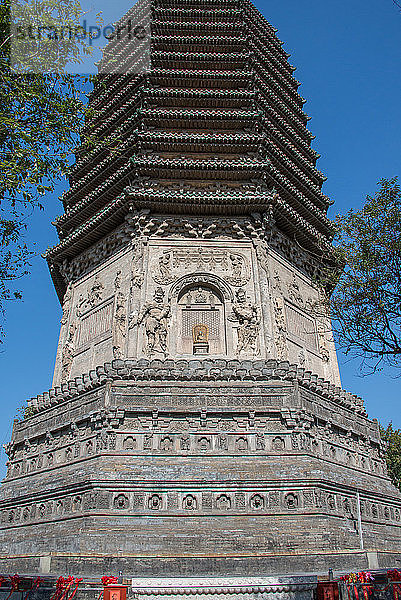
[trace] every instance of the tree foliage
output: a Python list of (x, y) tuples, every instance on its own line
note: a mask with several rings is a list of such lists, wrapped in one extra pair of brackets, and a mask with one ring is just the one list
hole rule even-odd
[[(16, 280), (26, 273), (33, 251), (23, 240), (29, 216), (33, 210), (43, 208), (43, 197), (54, 190), (56, 182), (65, 176), (71, 162), (72, 151), (77, 141), (87, 110), (84, 90), (88, 88), (89, 78), (63, 72), (68, 61), (82, 61), (79, 45), (84, 46), (78, 36), (68, 40), (67, 47), (62, 39), (55, 43), (44, 36), (30, 53), (24, 45), (14, 43), (16, 34), (12, 22), (11, 7), (13, 11), (14, 24), (45, 23), (47, 27), (53, 26), (71, 28), (75, 26), (81, 12), (78, 0), (62, 0), (55, 2), (48, 0), (24, 0), (11, 6), (9, 0), (0, 0), (0, 228), (0, 311), (3, 312), (7, 300), (21, 297), (19, 292), (10, 290)], [(51, 72), (56, 57), (59, 72)]]
[(361, 358), (364, 372), (373, 372), (386, 366), (392, 366), (400, 375), (401, 359), (401, 191), (396, 178), (390, 180), (382, 179), (378, 184), (378, 192), (373, 196), (368, 196), (364, 207), (357, 211), (352, 210), (336, 218), (336, 244), (335, 251), (337, 263), (343, 267), (341, 271), (334, 269), (326, 271), (325, 282), (326, 287), (335, 289), (329, 301), (336, 337), (345, 354)]
[(394, 484), (401, 489), (401, 429), (394, 429), (391, 421), (386, 429), (380, 425), (380, 432), (382, 440), (387, 444), (386, 456), (386, 460), (389, 474)]

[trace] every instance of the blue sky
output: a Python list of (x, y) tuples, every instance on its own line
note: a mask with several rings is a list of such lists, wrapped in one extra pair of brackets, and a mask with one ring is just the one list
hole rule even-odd
[[(255, 4), (278, 31), (286, 51), (291, 53), (290, 61), (298, 68), (294, 75), (303, 83), (299, 91), (307, 100), (305, 110), (312, 118), (309, 125), (315, 136), (314, 147), (322, 156), (317, 165), (328, 177), (323, 190), (336, 201), (330, 216), (362, 204), (366, 194), (374, 194), (379, 178), (401, 175), (401, 10), (390, 0), (283, 0), (272, 2), (257, 0)], [(23, 302), (11, 301), (7, 307), (6, 338), (0, 351), (2, 418), (0, 424), (0, 444), (9, 440), (11, 425), (18, 408), (29, 398), (50, 388), (58, 336), (61, 311), (44, 261), (39, 254), (58, 240), (50, 221), (62, 211), (58, 197), (64, 186), (60, 185), (59, 192), (47, 198), (46, 211), (36, 213), (30, 220), (28, 240), (35, 242), (38, 255), (32, 262), (31, 275), (22, 280)], [(348, 361), (339, 353), (343, 387), (363, 397), (370, 416), (379, 418), (385, 424), (391, 420), (396, 427), (401, 427), (400, 411), (401, 381), (385, 372), (363, 378), (358, 373), (358, 361)], [(128, 0), (102, 1), (93, 6), (93, 14), (102, 11), (105, 24), (116, 20), (132, 5)], [(4, 475), (5, 455), (3, 451), (0, 464), (0, 477)]]

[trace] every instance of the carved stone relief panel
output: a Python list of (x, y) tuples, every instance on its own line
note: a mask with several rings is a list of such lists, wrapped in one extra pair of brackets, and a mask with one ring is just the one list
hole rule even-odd
[(302, 310), (293, 305), (288, 302), (285, 302), (285, 310), (288, 335), (293, 337), (308, 349), (318, 354), (319, 348), (317, 339), (316, 324), (314, 319), (309, 316)]
[(203, 492), (202, 495), (202, 509), (204, 510), (208, 510), (212, 509), (213, 505), (213, 494), (209, 492)]
[(227, 511), (231, 509), (232, 502), (230, 496), (224, 493), (217, 496), (215, 503), (216, 508), (220, 510), (224, 510)]
[(178, 323), (177, 352), (184, 354), (193, 354), (197, 353), (212, 354), (225, 354), (226, 348), (225, 313), (223, 300), (216, 290), (204, 284), (189, 287), (181, 292), (178, 301), (178, 308), (177, 319)]
[(66, 339), (62, 348), (61, 371), (61, 381), (66, 381), (69, 379), (73, 361), (75, 352), (76, 338), (76, 323), (71, 323), (68, 330), (68, 334)]
[[(117, 513), (124, 511), (156, 513), (196, 512), (204, 512), (215, 511), (222, 514), (234, 511), (243, 511), (251, 515), (256, 513), (267, 514), (296, 512), (300, 509), (313, 510), (340, 515), (351, 521), (355, 520), (357, 512), (355, 498), (317, 488), (292, 491), (286, 490), (280, 491), (276, 490), (261, 492), (256, 490), (240, 491), (226, 491), (202, 492), (190, 490), (180, 492), (172, 491), (159, 493), (138, 491), (133, 492), (117, 491), (113, 494), (93, 490), (80, 495), (62, 497), (54, 500), (14, 506), (1, 512), (1, 523), (10, 525), (20, 523), (25, 524), (36, 520), (43, 521), (60, 518), (64, 515), (83, 511), (106, 510), (111, 509)], [(361, 500), (361, 514), (364, 519), (373, 519), (382, 523), (399, 523), (401, 516), (400, 507), (392, 503), (376, 502), (373, 498)]]
[(287, 337), (287, 326), (285, 316), (285, 308), (283, 299), (279, 296), (273, 297), (273, 307), (275, 319), (275, 332), (274, 339), (277, 355), (279, 359), (285, 360), (288, 358)]
[(195, 246), (191, 247), (187, 246), (182, 248), (166, 249), (157, 253), (151, 264), (151, 273), (155, 282), (161, 285), (167, 285), (174, 282), (184, 273), (199, 272), (210, 272), (220, 276), (231, 285), (240, 287), (246, 284), (250, 278), (250, 266), (248, 258), (243, 254), (238, 252), (214, 247)]
[(89, 311), (81, 316), (79, 327), (77, 346), (78, 350), (81, 346), (85, 346), (95, 338), (101, 336), (110, 331), (112, 322), (113, 310), (113, 301), (109, 299), (104, 305)]
[(191, 494), (187, 494), (183, 499), (182, 504), (183, 509), (185, 510), (192, 511), (197, 509), (198, 508), (198, 504), (197, 500), (195, 496)]
[(163, 500), (161, 495), (159, 494), (152, 494), (148, 499), (148, 508), (153, 511), (157, 511), (163, 508)]
[(298, 508), (299, 503), (299, 499), (298, 494), (294, 493), (289, 493), (285, 495), (284, 501), (284, 505), (287, 509), (292, 510), (294, 510)]
[(265, 506), (265, 500), (264, 496), (258, 493), (252, 495), (249, 503), (251, 508), (255, 510), (262, 510)]
[(116, 287), (116, 291), (114, 303), (114, 310), (112, 328), (112, 334), (113, 356), (116, 359), (123, 358), (125, 354), (126, 324), (127, 326), (126, 301), (126, 297), (123, 292), (120, 291), (120, 282), (117, 283), (117, 279), (120, 275), (117, 275), (115, 286)]
[(68, 322), (70, 315), (72, 300), (73, 295), (72, 290), (72, 283), (70, 282), (67, 287), (67, 289), (64, 296), (62, 308), (62, 315), (61, 322), (60, 320), (61, 325), (66, 325)]
[(114, 507), (120, 510), (125, 510), (129, 508), (129, 499), (127, 495), (125, 494), (118, 494), (114, 499), (113, 503)]
[(89, 272), (108, 259), (114, 254), (118, 253), (124, 245), (127, 246), (129, 242), (129, 234), (127, 230), (127, 223), (116, 229), (109, 235), (103, 238), (87, 250), (84, 251), (73, 259), (64, 263), (60, 268), (61, 272), (67, 281), (75, 280), (85, 274)]
[(141, 237), (133, 241), (133, 252), (131, 264), (131, 289), (134, 287), (140, 288), (143, 284), (144, 280), (144, 269), (143, 265), (144, 253), (144, 241)]
[(268, 260), (270, 279), (271, 299), (272, 311), (274, 315), (274, 339), (277, 358), (288, 360), (301, 366), (338, 385), (340, 384), (338, 367), (330, 327), (330, 322), (325, 313), (324, 304), (322, 300), (321, 293), (312, 280), (307, 278), (302, 272), (279, 256), (273, 250), (269, 253)]
[(332, 338), (332, 334), (331, 331), (328, 331), (328, 327), (324, 327), (323, 323), (318, 323), (318, 341), (320, 354), (322, 358), (325, 362), (329, 362), (330, 358), (329, 346), (329, 342), (328, 338)]
[(256, 356), (260, 354), (260, 341), (259, 337), (260, 325), (260, 309), (254, 304), (248, 301), (245, 290), (239, 289), (236, 293), (236, 301), (233, 305), (233, 318), (238, 321), (236, 353), (238, 357), (243, 353), (247, 355)]
[(123, 358), (125, 354), (126, 323), (130, 285), (130, 262), (132, 253), (128, 244), (125, 249), (101, 265), (96, 273), (90, 272), (68, 285), (63, 309), (62, 328), (55, 371), (54, 385), (86, 372), (114, 358)]
[[(171, 309), (167, 345), (167, 355), (173, 357), (177, 355), (187, 356), (197, 354), (227, 356), (235, 357), (237, 348), (242, 356), (255, 356), (260, 354), (259, 334), (261, 313), (254, 300), (255, 296), (254, 278), (252, 268), (252, 247), (250, 243), (241, 245), (237, 243), (238, 248), (232, 247), (234, 242), (224, 240), (214, 241), (192, 242), (181, 240), (161, 239), (154, 236), (149, 241), (148, 269), (145, 275), (145, 296), (151, 297), (158, 287), (166, 290), (165, 303)], [(246, 301), (244, 306), (236, 300), (237, 315), (233, 311), (235, 292), (239, 288), (244, 289)], [(249, 319), (245, 309), (251, 309), (251, 324)], [(237, 339), (237, 330), (242, 337), (239, 343)], [(139, 351), (144, 344), (139, 339)], [(142, 295), (142, 304), (147, 301)], [(139, 337), (145, 332), (141, 329)]]
[[(82, 456), (93, 456), (103, 450), (113, 450), (117, 449), (133, 453), (151, 450), (155, 448), (175, 454), (183, 452), (211, 452), (218, 453), (230, 449), (241, 453), (263, 451), (270, 446), (270, 441), (260, 433), (250, 433), (246, 435), (235, 435), (228, 436), (217, 431), (213, 434), (199, 435), (195, 430), (192, 434), (176, 435), (169, 433), (171, 427), (166, 434), (157, 433), (153, 434), (136, 432), (132, 433), (126, 431), (120, 433), (117, 443), (117, 432), (104, 429), (98, 429), (95, 437), (87, 431), (83, 431), (83, 437), (73, 445), (68, 444), (45, 453), (43, 462), (41, 454), (30, 457), (25, 461), (8, 461), (9, 475), (17, 477), (25, 472), (29, 473), (44, 468), (50, 468), (68, 463)], [(193, 429), (197, 430), (199, 426), (194, 418)]]
[(165, 357), (168, 352), (167, 345), (167, 341), (170, 312), (170, 307), (165, 304), (165, 291), (161, 288), (157, 288), (154, 293), (153, 299), (147, 300), (142, 307), (137, 317), (131, 315), (130, 322), (131, 326), (143, 326), (145, 337), (145, 343), (143, 349), (144, 354), (149, 357), (159, 354)]

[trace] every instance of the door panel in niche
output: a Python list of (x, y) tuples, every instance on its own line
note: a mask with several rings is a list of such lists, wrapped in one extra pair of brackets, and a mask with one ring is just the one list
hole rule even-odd
[(194, 354), (194, 340), (193, 333), (196, 327), (201, 325), (206, 326), (208, 333), (208, 354), (226, 354), (226, 348), (225, 315), (223, 299), (217, 291), (206, 285), (197, 285), (184, 290), (181, 294), (178, 300), (178, 316), (177, 349), (178, 353), (187, 354)]

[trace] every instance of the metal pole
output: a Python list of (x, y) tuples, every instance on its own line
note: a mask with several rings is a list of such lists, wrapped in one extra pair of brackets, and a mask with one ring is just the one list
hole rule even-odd
[(356, 491), (357, 507), (358, 528), (360, 544), (360, 549), (363, 550), (364, 548), (363, 536), (362, 523), (361, 514), (360, 497), (359, 490)]

